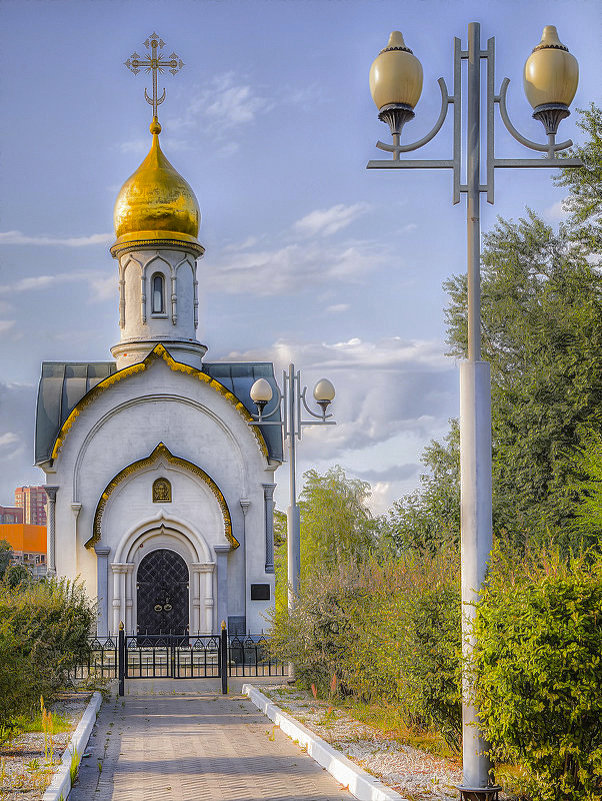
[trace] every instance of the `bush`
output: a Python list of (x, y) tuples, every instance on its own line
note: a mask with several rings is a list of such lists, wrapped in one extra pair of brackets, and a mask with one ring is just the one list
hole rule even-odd
[(94, 618), (94, 612), (81, 584), (62, 579), (20, 585), (14, 589), (7, 586), (0, 588), (0, 725), (9, 725), (12, 718), (35, 708), (41, 695), (48, 699), (69, 682), (69, 671), (88, 657), (88, 637)]
[(597, 801), (602, 797), (602, 557), (589, 564), (575, 557), (564, 564), (556, 554), (514, 568), (509, 559), (496, 554), (487, 588), (477, 610), (475, 628), (478, 644), (475, 654), (475, 696), (480, 708), (484, 732), (492, 747), (494, 757), (521, 762), (529, 772), (527, 797), (545, 801)]
[(274, 616), (271, 634), (271, 649), (278, 658), (295, 662), (298, 681), (308, 688), (313, 684), (325, 694), (335, 673), (341, 694), (353, 695), (367, 702), (373, 700), (397, 705), (408, 726), (415, 728), (437, 727), (453, 750), (459, 750), (461, 726), (459, 659), (460, 641), (460, 602), (457, 560), (449, 551), (437, 555), (413, 552), (382, 564), (371, 558), (362, 565), (340, 564), (325, 572), (316, 571), (305, 578), (297, 604), (292, 614), (281, 608)]

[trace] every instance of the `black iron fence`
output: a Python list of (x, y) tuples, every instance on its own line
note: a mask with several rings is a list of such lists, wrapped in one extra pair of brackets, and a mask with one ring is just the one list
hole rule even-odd
[[(107, 678), (120, 678), (120, 672), (124, 680), (151, 678), (216, 678), (224, 676), (242, 677), (283, 676), (287, 674), (287, 665), (270, 656), (267, 638), (263, 635), (196, 635), (128, 635), (121, 633), (122, 645), (120, 650), (120, 635), (90, 638), (90, 653), (87, 661), (74, 670), (74, 678), (80, 680), (92, 676)], [(222, 662), (226, 667), (226, 672), (222, 672)]]

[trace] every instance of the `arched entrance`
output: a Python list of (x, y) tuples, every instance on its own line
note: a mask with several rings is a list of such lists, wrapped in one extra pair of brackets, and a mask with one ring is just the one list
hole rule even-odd
[(180, 555), (170, 549), (158, 549), (152, 551), (142, 559), (138, 567), (136, 584), (137, 592), (137, 633), (142, 634), (186, 634), (189, 630), (189, 572), (185, 561)]

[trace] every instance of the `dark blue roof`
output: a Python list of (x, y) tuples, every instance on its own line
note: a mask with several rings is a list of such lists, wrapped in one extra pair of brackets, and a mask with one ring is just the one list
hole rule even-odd
[[(73, 409), (81, 399), (101, 381), (117, 371), (116, 364), (112, 362), (81, 363), (77, 362), (44, 362), (38, 390), (35, 435), (35, 463), (40, 464), (50, 459), (55, 440), (62, 426)], [(256, 413), (256, 407), (250, 397), (250, 388), (256, 379), (262, 377), (269, 381), (277, 395), (273, 366), (270, 362), (243, 362), (237, 363), (215, 362), (203, 364), (203, 371), (222, 384), (235, 395), (252, 414)], [(283, 457), (281, 428), (277, 426), (261, 426), (270, 458), (281, 462)], [(270, 419), (280, 420), (280, 411)]]

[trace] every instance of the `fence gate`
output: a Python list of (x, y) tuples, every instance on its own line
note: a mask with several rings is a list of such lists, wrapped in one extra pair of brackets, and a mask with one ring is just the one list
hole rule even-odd
[(221, 662), (225, 662), (225, 675), (234, 677), (285, 676), (287, 665), (269, 655), (267, 638), (263, 635), (225, 635), (222, 648), (220, 635), (203, 635), (145, 634), (127, 635), (121, 632), (121, 635), (90, 639), (90, 653), (87, 662), (75, 669), (74, 678), (81, 679), (93, 674), (104, 678), (133, 679), (159, 678), (188, 679), (218, 678), (223, 675)]

